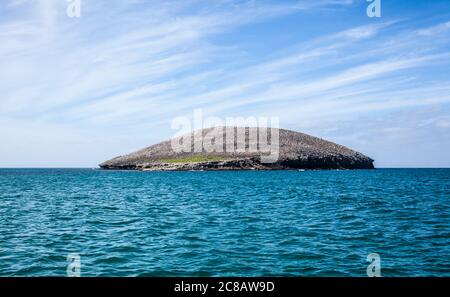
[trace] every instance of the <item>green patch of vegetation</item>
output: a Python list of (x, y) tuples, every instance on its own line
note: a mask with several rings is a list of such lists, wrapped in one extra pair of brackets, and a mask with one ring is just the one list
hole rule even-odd
[(191, 155), (193, 156), (175, 157), (177, 158), (165, 159), (161, 159), (157, 160), (158, 162), (165, 163), (188, 163), (205, 162), (224, 161), (229, 159), (229, 158), (222, 156), (213, 156), (195, 155)]

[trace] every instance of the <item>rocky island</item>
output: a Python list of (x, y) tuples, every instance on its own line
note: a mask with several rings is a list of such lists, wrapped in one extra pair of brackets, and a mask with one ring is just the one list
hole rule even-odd
[[(374, 160), (360, 153), (338, 144), (302, 133), (283, 129), (227, 127), (215, 127), (197, 131), (159, 143), (130, 154), (114, 158), (99, 165), (101, 169), (154, 171), (195, 170), (257, 170), (302, 169), (374, 169)], [(269, 162), (265, 161), (263, 157), (273, 153), (276, 149), (276, 159)], [(263, 139), (261, 135), (266, 136), (271, 151), (263, 150)], [(184, 141), (184, 150), (181, 150), (173, 145)], [(258, 134), (264, 130), (273, 131), (266, 134)], [(243, 132), (244, 137), (239, 138), (239, 131)], [(211, 150), (211, 145), (215, 146), (216, 150)], [(210, 147), (204, 147), (207, 142)]]

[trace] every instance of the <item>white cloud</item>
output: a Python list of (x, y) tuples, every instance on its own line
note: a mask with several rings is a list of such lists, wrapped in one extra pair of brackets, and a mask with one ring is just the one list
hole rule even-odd
[[(448, 77), (435, 76), (424, 70), (445, 65), (449, 61), (448, 42), (449, 22), (420, 29), (404, 30), (396, 26), (403, 21), (387, 21), (354, 26), (340, 32), (331, 31), (312, 38), (306, 38), (286, 48), (275, 44), (267, 44), (272, 52), (255, 55), (245, 50), (239, 42), (223, 41), (221, 37), (235, 37), (244, 26), (272, 21), (283, 16), (324, 7), (351, 6), (353, 1), (308, 1), (286, 2), (267, 1), (251, 2), (219, 1), (205, 5), (204, 1), (99, 1), (83, 1), (82, 16), (78, 19), (70, 19), (65, 14), (66, 1), (51, 0), (26, 2), (17, 0), (8, 2), (8, 10), (14, 10), (14, 17), (0, 19), (0, 94), (0, 116), (4, 125), (14, 127), (14, 143), (19, 147), (21, 139), (27, 139), (34, 122), (39, 123), (39, 136), (47, 144), (72, 143), (63, 131), (78, 135), (80, 143), (89, 143), (94, 138), (105, 139), (121, 132), (128, 143), (136, 136), (167, 123), (173, 117), (190, 112), (193, 108), (202, 107), (208, 113), (217, 115), (252, 114), (279, 115), (283, 122), (299, 128), (313, 126), (327, 119), (340, 119), (360, 114), (381, 113), (396, 109), (449, 103)], [(158, 140), (172, 131), (155, 132), (141, 141)], [(436, 126), (445, 129), (445, 120)], [(260, 27), (258, 34), (266, 34)], [(324, 132), (331, 127), (323, 125)]]

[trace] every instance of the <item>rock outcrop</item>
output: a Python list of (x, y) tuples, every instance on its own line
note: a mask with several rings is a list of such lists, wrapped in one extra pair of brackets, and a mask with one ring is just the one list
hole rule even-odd
[[(277, 129), (267, 135), (259, 133), (267, 128), (216, 127), (201, 130), (181, 137), (159, 143), (130, 154), (114, 158), (99, 165), (103, 169), (130, 170), (143, 170), (147, 171), (158, 170), (166, 171), (173, 170), (259, 170), (282, 169), (374, 169), (373, 160), (367, 156), (338, 144), (305, 134), (283, 129)], [(206, 143), (221, 148), (214, 151), (204, 149), (202, 145)], [(186, 144), (184, 152), (174, 148), (174, 143), (182, 143)], [(264, 157), (270, 154), (274, 155), (276, 149), (276, 159), (269, 162), (264, 161)], [(245, 130), (245, 137), (238, 139), (237, 132)], [(266, 141), (270, 147), (270, 151), (261, 149)], [(228, 137), (230, 133), (225, 131), (232, 131), (236, 133)], [(256, 139), (253, 135), (260, 135)], [(201, 151), (197, 151), (200, 144)], [(238, 145), (242, 145), (240, 151)]]

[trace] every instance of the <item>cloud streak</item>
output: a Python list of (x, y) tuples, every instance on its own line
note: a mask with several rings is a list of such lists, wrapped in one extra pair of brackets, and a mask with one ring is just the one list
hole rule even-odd
[[(374, 116), (405, 108), (418, 108), (450, 103), (448, 94), (449, 76), (439, 75), (449, 62), (450, 29), (449, 20), (406, 29), (409, 20), (394, 19), (355, 24), (340, 30), (327, 29), (312, 37), (299, 35), (285, 46), (269, 44), (257, 54), (252, 53), (249, 38), (265, 38), (269, 34), (263, 30), (284, 19), (318, 13), (324, 8), (330, 9), (341, 8), (352, 9), (356, 4), (352, 1), (216, 1), (212, 3), (198, 0), (182, 1), (83, 1), (81, 19), (70, 19), (65, 14), (66, 2), (57, 0), (27, 1), (7, 1), (5, 12), (0, 13), (0, 93), (0, 114), (4, 126), (0, 131), (11, 133), (7, 126), (17, 126), (15, 133), (23, 138), (30, 137), (28, 127), (41, 127), (35, 132), (47, 139), (41, 146), (64, 139), (63, 130), (69, 135), (85, 135), (85, 142), (92, 138), (103, 139), (120, 135), (114, 143), (122, 153), (151, 140), (158, 140), (171, 134), (169, 122), (174, 117), (191, 113), (194, 108), (203, 108), (206, 115), (235, 116), (255, 115), (280, 116), (282, 125), (299, 130), (310, 129), (319, 135), (328, 129), (323, 120), (338, 122), (344, 117)], [(151, 129), (163, 131), (146, 137), (142, 142), (129, 140), (145, 133)], [(248, 37), (239, 32), (252, 29), (256, 32)], [(25, 145), (20, 139), (13, 138), (16, 146)], [(117, 151), (105, 152), (105, 159)], [(60, 136), (52, 138), (47, 129)], [(128, 145), (118, 144), (125, 138)], [(446, 127), (443, 119), (439, 127)]]

